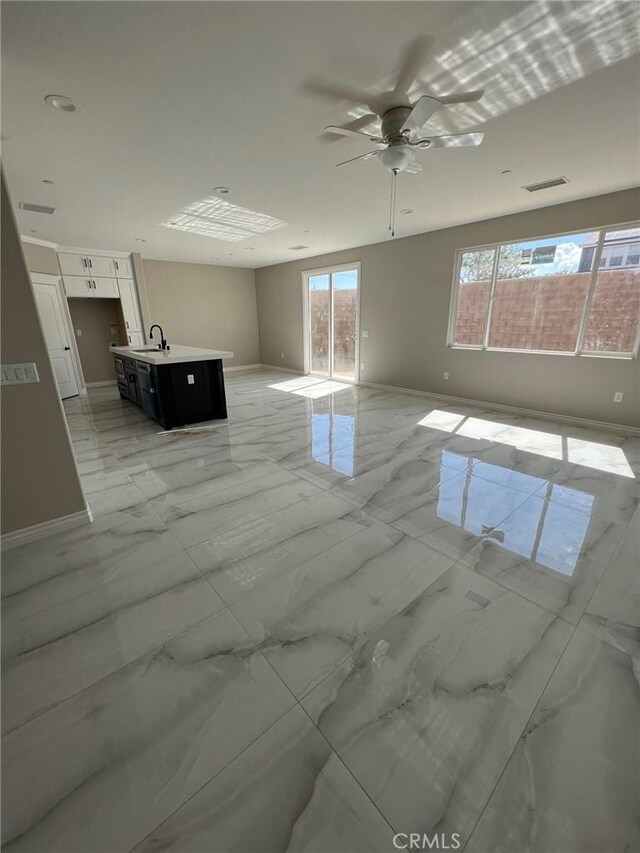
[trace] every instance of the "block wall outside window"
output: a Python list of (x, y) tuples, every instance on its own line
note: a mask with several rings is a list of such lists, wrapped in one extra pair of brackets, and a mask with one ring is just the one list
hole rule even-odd
[[(457, 276), (453, 296), (455, 306), (448, 343), (454, 346), (548, 352), (631, 355), (636, 351), (640, 319), (640, 257), (636, 248), (640, 237), (640, 227), (628, 227), (620, 230), (567, 235), (500, 245), (491, 248), (459, 251), (457, 259)], [(619, 255), (624, 259), (624, 268), (603, 268), (602, 259)], [(596, 258), (600, 258), (599, 269), (595, 271)]]

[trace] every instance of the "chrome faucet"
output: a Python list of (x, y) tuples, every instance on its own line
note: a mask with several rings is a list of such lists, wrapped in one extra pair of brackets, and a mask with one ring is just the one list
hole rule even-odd
[(164, 350), (168, 349), (168, 345), (166, 339), (165, 339), (163, 330), (161, 326), (157, 324), (151, 326), (149, 334), (150, 339), (153, 340), (153, 331), (155, 328), (159, 329), (161, 337), (161, 342), (159, 346), (160, 350)]

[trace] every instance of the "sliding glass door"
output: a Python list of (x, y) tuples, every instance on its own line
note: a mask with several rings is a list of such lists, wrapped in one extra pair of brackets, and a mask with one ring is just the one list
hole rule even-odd
[(347, 265), (304, 273), (306, 349), (306, 372), (320, 376), (353, 382), (358, 379), (358, 357), (359, 282), (360, 272), (359, 265)]

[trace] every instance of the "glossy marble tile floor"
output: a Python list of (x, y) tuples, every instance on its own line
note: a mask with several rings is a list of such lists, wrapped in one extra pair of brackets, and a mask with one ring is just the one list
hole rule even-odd
[(421, 398), (266, 371), (228, 377), (229, 421), (167, 435), (109, 388), (66, 402), (68, 419), (94, 523), (5, 553), (3, 569), (4, 741), (4, 840), (7, 851), (70, 853), (272, 851), (394, 851), (414, 832), (473, 853), (635, 851), (640, 847), (638, 742), (640, 649), (638, 546), (640, 534), (640, 439)]

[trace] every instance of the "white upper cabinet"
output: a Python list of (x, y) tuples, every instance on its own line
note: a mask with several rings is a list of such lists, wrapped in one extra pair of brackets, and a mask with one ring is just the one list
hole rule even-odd
[(64, 276), (87, 276), (89, 270), (87, 257), (75, 254), (59, 253), (58, 258), (61, 271)]
[(63, 276), (63, 280), (65, 292), (68, 297), (105, 298), (117, 299), (120, 294), (116, 277), (103, 277)]
[(126, 258), (114, 258), (113, 260), (115, 268), (115, 273), (118, 279), (133, 279), (133, 271), (130, 259)]
[(118, 298), (120, 294), (119, 293), (118, 283), (115, 277), (97, 277), (92, 278), (93, 288), (93, 297), (110, 298)]
[(91, 276), (111, 277), (115, 277), (115, 270), (114, 261), (111, 257), (89, 255), (87, 258), (89, 265), (89, 272)]
[(132, 279), (119, 279), (118, 281), (123, 315), (127, 332), (142, 332), (142, 322), (138, 302), (136, 285)]
[(73, 275), (113, 277), (116, 275), (116, 271), (113, 258), (97, 255), (86, 255), (67, 253), (59, 253), (58, 257), (62, 275)]
[(64, 289), (67, 297), (93, 297), (93, 289), (91, 279), (87, 277), (68, 275), (63, 276)]

